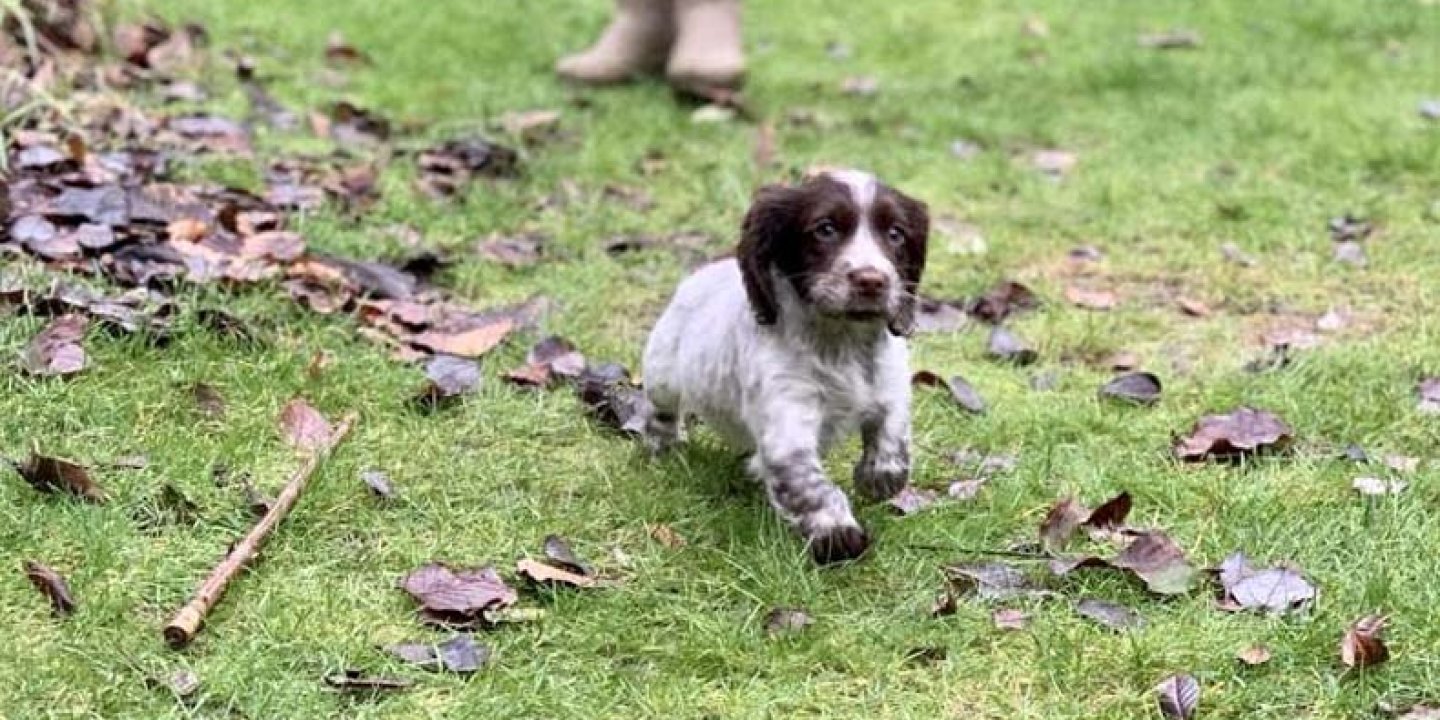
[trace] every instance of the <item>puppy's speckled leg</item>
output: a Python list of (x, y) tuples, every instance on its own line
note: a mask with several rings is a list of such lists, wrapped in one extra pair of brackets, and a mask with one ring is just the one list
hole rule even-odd
[(820, 424), (818, 410), (781, 398), (771, 408), (752, 468), (763, 480), (771, 504), (781, 516), (807, 539), (813, 559), (822, 565), (856, 559), (869, 547), (869, 537), (853, 515), (849, 501), (843, 492), (826, 478), (822, 468), (816, 431)]
[(863, 447), (862, 458), (854, 469), (854, 480), (857, 492), (872, 501), (879, 502), (891, 498), (909, 482), (910, 470), (910, 438), (908, 413), (904, 407), (887, 409), (881, 417), (865, 422), (861, 428)]

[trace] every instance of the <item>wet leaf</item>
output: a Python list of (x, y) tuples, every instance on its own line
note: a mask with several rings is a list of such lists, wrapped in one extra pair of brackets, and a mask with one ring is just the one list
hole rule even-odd
[(516, 566), (516, 574), (535, 585), (554, 587), (565, 586), (576, 588), (589, 588), (596, 586), (596, 578), (580, 574), (567, 569), (558, 567), (530, 559), (521, 559)]
[(1196, 716), (1201, 692), (1198, 682), (1190, 675), (1181, 674), (1169, 677), (1159, 683), (1155, 689), (1161, 714), (1165, 717), (1187, 720)]
[(1258, 666), (1266, 663), (1272, 658), (1272, 652), (1266, 645), (1253, 645), (1237, 653), (1237, 660), (1248, 666)]
[(249, 134), (242, 125), (230, 119), (203, 115), (173, 117), (166, 123), (166, 127), (189, 142), (194, 149), (226, 154), (249, 155), (252, 148)]
[(997, 629), (1012, 631), (1022, 631), (1028, 627), (1030, 620), (1030, 615), (1022, 610), (1007, 608), (997, 610), (992, 613), (992, 622)]
[(86, 368), (87, 356), (80, 344), (89, 328), (89, 319), (83, 315), (69, 314), (55, 319), (32, 339), (24, 351), (21, 360), (21, 367), (29, 374), (37, 376), (66, 377), (79, 373)]
[(986, 410), (986, 405), (975, 389), (962, 376), (956, 375), (947, 380), (932, 371), (922, 370), (915, 373), (912, 377), (912, 384), (918, 386), (942, 387), (949, 391), (951, 398), (963, 409), (974, 414), (983, 414)]
[(963, 309), (951, 303), (929, 298), (922, 297), (918, 304), (915, 323), (915, 332), (920, 333), (929, 333), (952, 332), (959, 330), (968, 324), (966, 313)]
[(992, 328), (987, 347), (987, 355), (992, 358), (1003, 362), (1007, 362), (1022, 366), (1033, 364), (1038, 358), (1038, 353), (1025, 342), (1005, 328), (999, 326)]
[(1353, 479), (1352, 488), (1361, 495), (1368, 496), (1380, 496), (1401, 494), (1408, 486), (1407, 482), (1395, 480), (1387, 480), (1370, 476), (1364, 476)]
[(942, 571), (947, 579), (952, 589), (961, 594), (972, 593), (985, 600), (1001, 600), (1015, 597), (1042, 594), (1042, 590), (1023, 570), (1001, 563), (954, 563), (942, 567)]
[(282, 438), (294, 448), (307, 452), (315, 452), (325, 447), (330, 440), (333, 431), (331, 426), (322, 414), (302, 398), (297, 397), (290, 400), (282, 409), (279, 419)]
[(885, 503), (896, 514), (905, 516), (917, 513), (933, 504), (938, 496), (934, 490), (920, 489), (907, 485)]
[(472, 392), (480, 385), (481, 377), (479, 365), (473, 361), (448, 355), (436, 355), (426, 363), (425, 374), (428, 381), (415, 400), (423, 406), (432, 409)]
[(763, 626), (767, 635), (773, 637), (783, 634), (798, 632), (813, 624), (814, 620), (807, 612), (801, 609), (789, 608), (775, 608), (768, 612), (763, 622)]
[(551, 534), (544, 538), (542, 546), (543, 553), (548, 563), (582, 576), (588, 576), (592, 574), (588, 566), (579, 559), (565, 539), (557, 535)]
[(1297, 570), (1281, 567), (1257, 570), (1250, 565), (1247, 558), (1242, 553), (1235, 553), (1225, 559), (1220, 568), (1219, 577), (1224, 593), (1220, 607), (1226, 610), (1261, 610), (1276, 614), (1283, 614), (1307, 605), (1314, 599), (1316, 591), (1313, 585)]
[(1018, 313), (1038, 307), (1040, 303), (1038, 298), (1029, 287), (1014, 281), (1003, 281), (989, 290), (983, 295), (970, 302), (967, 307), (967, 313), (979, 320), (989, 323), (998, 323)]
[(1342, 638), (1340, 653), (1342, 663), (1347, 667), (1361, 669), (1376, 666), (1389, 660), (1389, 651), (1381, 636), (1388, 620), (1385, 616), (1372, 615), (1360, 619), (1353, 623)]
[(509, 236), (493, 235), (476, 245), (476, 251), (482, 258), (511, 268), (527, 267), (540, 261), (546, 239), (539, 234), (524, 234), (517, 236)]
[(466, 675), (474, 673), (487, 663), (491, 655), (490, 648), (475, 642), (472, 636), (461, 634), (437, 645), (418, 643), (408, 643), (386, 647), (387, 651), (404, 661), (430, 671), (445, 671)]
[(1042, 545), (1050, 549), (1057, 549), (1063, 546), (1089, 516), (1090, 510), (1073, 497), (1066, 497), (1054, 505), (1042, 521), (1039, 532)]
[(217, 389), (207, 383), (197, 382), (192, 386), (191, 391), (196, 406), (203, 415), (213, 420), (220, 420), (224, 418), (226, 413), (225, 401)]
[(1118, 302), (1118, 298), (1115, 292), (1108, 290), (1102, 290), (1088, 289), (1076, 286), (1067, 286), (1064, 292), (1065, 298), (1074, 305), (1088, 309), (1102, 311), (1109, 310), (1115, 307)]
[(375, 693), (396, 691), (406, 689), (412, 686), (414, 682), (407, 679), (372, 675), (357, 669), (347, 669), (339, 673), (325, 676), (324, 680), (327, 685), (342, 691), (351, 692)]
[(631, 383), (629, 373), (624, 367), (614, 363), (604, 363), (588, 367), (578, 380), (577, 386), (581, 400), (588, 414), (600, 424), (616, 429), (626, 434), (637, 436), (643, 434), (646, 421), (653, 409), (643, 392)]
[(23, 568), (27, 577), (34, 587), (50, 602), (54, 614), (58, 616), (68, 616), (74, 612), (76, 605), (66, 580), (54, 570), (36, 561), (27, 560), (23, 564)]
[(1421, 380), (1417, 387), (1418, 402), (1417, 409), (1420, 413), (1430, 415), (1440, 414), (1440, 377), (1428, 377)]
[(1135, 611), (1120, 605), (1096, 599), (1081, 599), (1075, 606), (1076, 612), (1086, 618), (1114, 630), (1130, 630), (1142, 628), (1145, 620)]
[(1179, 49), (1198, 48), (1202, 43), (1201, 35), (1197, 31), (1186, 29), (1176, 29), (1170, 31), (1140, 35), (1137, 41), (1140, 47), (1154, 49)]
[(454, 569), (439, 563), (430, 563), (414, 570), (401, 581), (401, 587), (420, 604), (428, 619), (442, 622), (450, 620), (469, 623), (480, 620), (482, 612), (507, 608), (518, 600), (515, 590), (508, 586), (492, 567)]
[(129, 202), (125, 190), (115, 184), (91, 188), (68, 187), (50, 202), (45, 209), (45, 215), (51, 219), (60, 219), (72, 222), (84, 222), (113, 227), (121, 227), (130, 223)]
[(558, 336), (549, 336), (536, 343), (527, 354), (525, 365), (507, 373), (504, 378), (513, 384), (530, 387), (545, 387), (557, 378), (565, 380), (574, 380), (580, 376), (586, 368), (586, 358), (567, 340)]
[(396, 496), (387, 474), (381, 470), (370, 469), (361, 473), (361, 479), (370, 490), (378, 497), (388, 500), (393, 500)]
[(1174, 595), (1188, 593), (1193, 586), (1197, 574), (1186, 558), (1183, 551), (1164, 533), (1157, 531), (1147, 531), (1137, 536), (1110, 564), (1115, 567), (1131, 571), (1143, 580), (1150, 591), (1162, 595)]
[(13, 464), (14, 469), (36, 490), (45, 493), (65, 492), (91, 502), (104, 502), (106, 498), (104, 491), (91, 478), (87, 468), (71, 461), (32, 453), (24, 463)]
[(1277, 416), (1262, 410), (1242, 407), (1227, 414), (1203, 416), (1196, 424), (1188, 436), (1177, 439), (1173, 447), (1174, 452), (1179, 459), (1187, 461), (1214, 460), (1230, 460), (1262, 452), (1284, 452), (1293, 440), (1293, 430)]
[(1148, 372), (1136, 372), (1122, 375), (1113, 379), (1100, 388), (1099, 393), (1102, 398), (1107, 398), (1139, 405), (1153, 405), (1159, 401), (1163, 389), (1158, 376)]

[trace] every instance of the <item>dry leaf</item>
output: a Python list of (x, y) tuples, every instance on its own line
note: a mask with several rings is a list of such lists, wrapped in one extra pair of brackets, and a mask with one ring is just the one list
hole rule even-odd
[(1384, 663), (1389, 659), (1389, 651), (1381, 636), (1388, 620), (1385, 616), (1370, 615), (1356, 621), (1346, 632), (1342, 639), (1340, 651), (1341, 660), (1344, 665), (1351, 668), (1363, 669)]
[(315, 452), (325, 447), (329, 442), (333, 431), (329, 423), (322, 414), (301, 397), (291, 399), (283, 408), (279, 416), (282, 438), (293, 447), (306, 452)]

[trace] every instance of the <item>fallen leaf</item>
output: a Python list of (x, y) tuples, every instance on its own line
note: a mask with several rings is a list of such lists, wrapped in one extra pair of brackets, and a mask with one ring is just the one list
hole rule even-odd
[(1266, 663), (1272, 658), (1272, 652), (1266, 645), (1253, 645), (1237, 653), (1237, 660), (1248, 666), (1258, 666)]
[(1196, 461), (1209, 459), (1228, 460), (1268, 451), (1281, 452), (1287, 449), (1293, 438), (1293, 430), (1283, 421), (1271, 413), (1246, 407), (1242, 407), (1227, 414), (1204, 416), (1196, 423), (1189, 436), (1177, 439), (1173, 449), (1179, 460)]
[(556, 378), (571, 380), (578, 378), (586, 369), (586, 358), (567, 340), (558, 336), (549, 336), (536, 343), (527, 354), (525, 365), (509, 372), (503, 377), (513, 384), (530, 387), (543, 387), (549, 385)]
[(1191, 298), (1185, 297), (1177, 298), (1177, 305), (1183, 313), (1189, 316), (1199, 318), (1209, 317), (1211, 314), (1211, 309), (1204, 302)]
[(222, 420), (226, 413), (225, 401), (217, 389), (207, 383), (197, 382), (191, 388), (191, 393), (197, 408), (204, 415), (210, 419), (215, 420)]
[(526, 234), (512, 237), (493, 235), (476, 245), (476, 252), (481, 258), (512, 268), (518, 268), (533, 265), (540, 261), (546, 238), (537, 234)]
[(15, 470), (36, 490), (45, 493), (66, 492), (91, 502), (104, 502), (106, 498), (104, 491), (91, 479), (87, 468), (68, 460), (40, 455), (33, 452), (24, 463), (11, 463)]
[(942, 570), (951, 588), (957, 593), (966, 594), (973, 593), (984, 600), (1002, 600), (1022, 596), (1042, 594), (1043, 590), (1023, 571), (1004, 563), (954, 563), (943, 566)]
[(1418, 468), (1421, 460), (1418, 457), (1388, 454), (1383, 459), (1384, 464), (1390, 469), (1398, 473), (1407, 474), (1415, 472)]
[(1234, 242), (1227, 242), (1221, 245), (1222, 257), (1230, 263), (1244, 267), (1254, 267), (1257, 263), (1255, 258), (1246, 253)]
[(773, 637), (781, 634), (797, 632), (813, 624), (813, 619), (805, 610), (790, 608), (775, 608), (768, 612), (763, 622), (763, 627), (767, 635)]
[(1022, 631), (1028, 627), (1030, 620), (1030, 615), (1022, 610), (1006, 608), (997, 610), (992, 613), (992, 621), (997, 629), (1013, 631)]
[(500, 124), (507, 134), (513, 135), (527, 142), (533, 142), (553, 133), (561, 119), (560, 111), (540, 109), (505, 113), (500, 119)]
[(1389, 651), (1381, 636), (1388, 620), (1385, 616), (1372, 615), (1360, 619), (1351, 625), (1342, 638), (1340, 653), (1342, 663), (1347, 667), (1361, 669), (1376, 666), (1389, 660)]
[(1099, 393), (1102, 398), (1112, 399), (1139, 405), (1153, 405), (1159, 401), (1163, 389), (1158, 376), (1148, 372), (1133, 372), (1116, 377), (1100, 388)]
[(598, 422), (626, 434), (638, 436), (643, 434), (646, 420), (654, 410), (643, 392), (631, 383), (629, 373), (624, 367), (614, 363), (605, 363), (588, 367), (578, 380), (577, 385), (580, 398), (588, 414)]
[(496, 317), (489, 322), (480, 326), (454, 332), (445, 332), (437, 330), (430, 330), (414, 337), (411, 342), (418, 347), (433, 352), (472, 358), (481, 357), (505, 340), (516, 324), (506, 317)]
[(1120, 605), (1100, 600), (1087, 598), (1079, 601), (1074, 606), (1077, 613), (1086, 618), (1114, 630), (1129, 630), (1142, 628), (1145, 620), (1136, 611)]
[(952, 399), (963, 409), (974, 414), (983, 414), (986, 410), (986, 405), (975, 389), (962, 376), (956, 375), (947, 380), (932, 371), (922, 370), (915, 373), (912, 377), (912, 384), (918, 386), (944, 387), (949, 393)]
[[(252, 149), (249, 132), (241, 124), (226, 118), (204, 115), (191, 115), (171, 118), (165, 123), (165, 127), (187, 142), (191, 149), (222, 154), (249, 155)], [(117, 225), (124, 223), (107, 223)]]
[(886, 501), (887, 506), (895, 513), (902, 516), (912, 515), (930, 506), (935, 502), (937, 494), (934, 490), (919, 489), (906, 484), (897, 494)]
[(1417, 409), (1420, 413), (1430, 415), (1440, 414), (1440, 377), (1428, 377), (1421, 380), (1417, 387), (1418, 402)]
[(950, 483), (947, 489), (947, 494), (950, 498), (958, 500), (970, 500), (975, 498), (984, 486), (988, 482), (988, 478), (983, 477), (968, 480), (954, 481)]
[(413, 571), (402, 580), (400, 586), (420, 604), (426, 618), (441, 623), (453, 620), (462, 623), (471, 623), (482, 619), (482, 612), (507, 608), (515, 603), (518, 597), (514, 589), (508, 586), (492, 567), (455, 569), (439, 563), (430, 563)]
[(433, 409), (474, 391), (482, 383), (479, 365), (473, 361), (449, 355), (436, 355), (426, 363), (425, 372), (427, 383), (416, 397), (416, 401), (425, 407)]
[(684, 547), (687, 543), (683, 537), (669, 525), (661, 523), (649, 526), (648, 530), (650, 537), (664, 546), (671, 549), (676, 549)]
[(51, 220), (67, 220), (73, 222), (84, 222), (113, 227), (123, 227), (130, 223), (129, 204), (126, 191), (117, 185), (104, 185), (92, 188), (76, 187), (67, 187), (46, 206), (44, 213)]
[(517, 574), (533, 584), (554, 587), (562, 585), (577, 588), (589, 588), (596, 585), (596, 578), (582, 575), (567, 569), (557, 567), (530, 559), (523, 559), (517, 562), (516, 569)]
[(1347, 214), (1331, 219), (1328, 224), (1331, 239), (1337, 243), (1363, 240), (1371, 235), (1374, 229), (1373, 224), (1366, 220), (1347, 213)]
[(1220, 568), (1219, 577), (1224, 593), (1221, 604), (1221, 609), (1233, 611), (1242, 610), (1262, 610), (1277, 614), (1283, 614), (1304, 606), (1314, 599), (1316, 591), (1313, 585), (1295, 569), (1280, 567), (1257, 570), (1250, 565), (1247, 558), (1242, 553), (1235, 553), (1225, 559)]
[(347, 692), (363, 692), (374, 693), (407, 689), (413, 685), (413, 681), (401, 678), (370, 675), (361, 670), (355, 669), (347, 669), (339, 673), (325, 676), (324, 681), (328, 686)]
[(452, 197), (466, 188), (473, 179), (478, 177), (499, 178), (510, 178), (518, 175), (519, 157), (514, 150), (482, 138), (461, 138), (442, 142), (418, 154), (417, 159), (420, 169), (420, 187), (426, 194), (438, 199)]
[(958, 610), (958, 604), (956, 596), (948, 587), (939, 594), (931, 605), (930, 612), (930, 617), (947, 617), (955, 614)]
[(365, 484), (376, 496), (388, 500), (394, 499), (396, 495), (391, 485), (387, 474), (379, 470), (372, 469), (361, 472), (361, 479)]
[(37, 376), (66, 377), (79, 373), (86, 367), (87, 356), (80, 344), (89, 328), (89, 320), (85, 315), (69, 314), (55, 319), (32, 339), (23, 352), (21, 366), (29, 374)]
[(1118, 302), (1118, 298), (1115, 292), (1108, 290), (1095, 290), (1074, 286), (1067, 286), (1064, 292), (1065, 298), (1074, 305), (1089, 309), (1103, 311), (1113, 309)]
[(1117, 528), (1123, 525), (1132, 508), (1132, 498), (1128, 492), (1123, 491), (1103, 502), (1100, 506), (1089, 512), (1087, 517), (1082, 521), (1082, 526), (1103, 529)]
[(851, 76), (843, 79), (840, 88), (842, 93), (855, 96), (872, 96), (878, 93), (880, 88), (879, 81), (872, 76)]
[(1128, 372), (1137, 369), (1140, 365), (1140, 359), (1135, 353), (1127, 351), (1120, 351), (1108, 358), (1104, 363), (1110, 370), (1117, 372)]
[(1198, 682), (1190, 675), (1182, 674), (1172, 676), (1162, 681), (1155, 687), (1159, 708), (1164, 717), (1185, 720), (1195, 717), (1198, 707), (1201, 691)]
[(54, 614), (58, 616), (68, 616), (74, 612), (76, 605), (66, 580), (55, 571), (44, 565), (34, 561), (27, 560), (23, 564), (23, 568), (32, 585), (48, 599), (52, 606)]
[(1193, 586), (1197, 571), (1190, 565), (1183, 552), (1167, 535), (1158, 531), (1147, 531), (1137, 536), (1110, 564), (1114, 567), (1129, 570), (1142, 579), (1150, 591), (1162, 595), (1174, 595), (1187, 593)]
[(342, 33), (338, 30), (332, 32), (328, 37), (324, 55), (327, 62), (333, 65), (344, 66), (367, 66), (373, 64), (369, 56), (346, 41)]
[(987, 356), (997, 360), (1023, 366), (1033, 364), (1038, 358), (1038, 353), (1025, 342), (1005, 328), (997, 326), (992, 329), (987, 346)]
[(1370, 476), (1364, 476), (1353, 479), (1352, 488), (1361, 495), (1370, 496), (1379, 496), (1400, 494), (1408, 487), (1408, 483), (1396, 480), (1387, 480)]
[(1057, 179), (1066, 175), (1078, 164), (1078, 156), (1071, 151), (1053, 150), (1039, 150), (1030, 155), (1030, 163), (1035, 169), (1050, 177)]
[(1154, 49), (1185, 49), (1199, 47), (1202, 43), (1201, 35), (1194, 30), (1182, 29), (1177, 29), (1165, 32), (1140, 35), (1137, 41), (1140, 47)]
[(590, 568), (582, 561), (578, 557), (565, 539), (557, 535), (552, 534), (545, 537), (542, 544), (543, 553), (548, 563), (578, 575), (588, 576), (592, 574)]
[(192, 671), (182, 669), (173, 673), (166, 679), (165, 684), (175, 697), (183, 700), (191, 697), (199, 690), (201, 683), (199, 676)]
[(1132, 498), (1128, 492), (1121, 492), (1092, 510), (1073, 497), (1063, 498), (1054, 505), (1042, 521), (1039, 532), (1041, 543), (1045, 548), (1053, 550), (1063, 547), (1076, 530), (1082, 527), (1105, 529), (1122, 526), (1132, 507)]
[(1364, 267), (1368, 265), (1368, 260), (1363, 245), (1356, 241), (1347, 240), (1333, 244), (1333, 256), (1335, 261), (1357, 267)]
[(986, 293), (970, 302), (967, 307), (967, 312), (977, 319), (987, 323), (996, 324), (1020, 312), (1037, 308), (1041, 302), (1032, 290), (1023, 284), (1013, 281), (1003, 281), (990, 289)]
[(307, 452), (315, 452), (325, 447), (330, 440), (333, 431), (331, 426), (322, 414), (301, 397), (292, 398), (283, 408), (279, 417), (282, 438), (294, 448)]
[(372, 112), (345, 101), (332, 104), (328, 113), (330, 122), (329, 135), (340, 146), (361, 145), (371, 145), (387, 141), (391, 134), (391, 125), (388, 120)]
[(491, 656), (490, 648), (475, 642), (471, 635), (460, 634), (438, 645), (419, 643), (407, 643), (384, 648), (389, 652), (407, 663), (435, 672), (446, 671), (464, 675), (473, 674), (488, 662)]

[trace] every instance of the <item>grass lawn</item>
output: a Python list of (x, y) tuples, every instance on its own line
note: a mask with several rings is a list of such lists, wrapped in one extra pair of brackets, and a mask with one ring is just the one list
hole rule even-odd
[[(1191, 672), (1203, 685), (1202, 718), (1380, 718), (1377, 703), (1440, 702), (1439, 417), (1416, 412), (1415, 382), (1440, 370), (1440, 125), (1416, 111), (1440, 92), (1440, 4), (1418, 1), (1297, 0), (1184, 2), (937, 0), (749, 3), (750, 100), (773, 125), (778, 168), (756, 169), (751, 123), (696, 124), (661, 83), (579, 92), (551, 78), (552, 59), (589, 41), (608, 11), (602, 0), (304, 2), (168, 0), (150, 7), (165, 18), (206, 22), (215, 47), (253, 54), (280, 100), (301, 110), (343, 97), (446, 137), (513, 110), (561, 109), (563, 137), (528, 151), (520, 181), (478, 185), (459, 203), (437, 204), (412, 191), (412, 162), (397, 159), (383, 177), (383, 200), (357, 223), (326, 210), (300, 223), (312, 246), (366, 258), (400, 249), (389, 228), (406, 223), (463, 260), (440, 279), (453, 293), (489, 305), (543, 293), (558, 301), (543, 329), (569, 337), (591, 358), (637, 365), (645, 335), (687, 264), (664, 250), (611, 258), (600, 248), (614, 235), (705, 233), (713, 253), (729, 247), (756, 185), (816, 163), (868, 167), (947, 217), (933, 238), (925, 291), (937, 297), (971, 297), (1005, 277), (1028, 283), (1047, 302), (1010, 325), (1040, 349), (1039, 364), (1021, 369), (985, 360), (985, 327), (915, 338), (915, 367), (965, 375), (992, 406), (985, 416), (964, 415), (936, 392), (916, 393), (916, 484), (940, 486), (962, 474), (945, 456), (962, 446), (1017, 455), (1017, 468), (994, 478), (976, 498), (899, 519), (874, 506), (861, 513), (878, 543), (863, 563), (818, 571), (732, 459), (702, 432), (684, 451), (656, 462), (583, 418), (571, 392), (523, 393), (499, 381), (534, 338), (521, 336), (485, 359), (485, 387), (461, 405), (431, 416), (408, 407), (421, 375), (357, 336), (352, 320), (306, 314), (274, 288), (233, 295), (194, 289), (186, 305), (224, 306), (264, 326), (265, 346), (242, 346), (186, 329), (165, 349), (91, 335), (92, 368), (66, 383), (0, 374), (0, 452), (19, 457), (31, 446), (93, 463), (144, 452), (147, 469), (96, 471), (113, 498), (101, 507), (38, 494), (7, 472), (0, 488), (0, 718), (832, 717), (1126, 720), (1158, 716), (1151, 688), (1170, 673)], [(1203, 567), (1240, 548), (1259, 562), (1294, 562), (1321, 590), (1311, 611), (1282, 617), (1219, 612), (1208, 589), (1161, 601), (1119, 573), (1083, 572), (1054, 583), (1065, 597), (1009, 603), (1034, 615), (1022, 633), (994, 628), (995, 603), (963, 598), (954, 616), (930, 618), (942, 564), (968, 556), (914, 547), (1001, 548), (1032, 537), (1052, 502), (1070, 493), (1095, 503), (1123, 489), (1135, 495), (1134, 524), (1162, 527)], [(552, 532), (569, 538), (579, 553), (624, 582), (612, 589), (523, 596), (544, 619), (483, 634), (495, 662), (469, 680), (406, 668), (378, 646), (444, 634), (421, 627), (395, 579), (431, 559), (509, 569)], [(334, 417), (354, 407), (363, 420), (187, 651), (167, 650), (159, 629), (251, 519), (237, 491), (210, 479), (220, 462), (275, 490), (296, 462), (274, 431), (278, 408), (299, 392)], [(1168, 448), (1201, 415), (1243, 404), (1275, 411), (1297, 430), (1293, 454), (1235, 466), (1177, 464)], [(1129, 349), (1166, 382), (1159, 406), (1129, 409), (1097, 400), (1095, 389), (1111, 375), (1096, 359)], [(1354, 476), (1389, 473), (1336, 459), (1352, 441), (1373, 452), (1425, 458), (1401, 495), (1365, 500), (1350, 489)], [(1370, 612), (1390, 615), (1391, 662), (1360, 673), (1338, 663), (1343, 628)], [(552, 238), (547, 261), (516, 271), (479, 259), (471, 249), (483, 236), (527, 232)], [(320, 678), (348, 666), (417, 679), (409, 691), (360, 702), (327, 691)], [(17, 568), (35, 558), (67, 575), (80, 605), (75, 616), (57, 621)], [(1322, 339), (1278, 372), (1246, 373), (1266, 333), (1300, 328)], [(1348, 212), (1373, 222), (1366, 268), (1335, 262), (1327, 222)], [(332, 29), (375, 58), (341, 90), (317, 80)], [(146, 530), (136, 520), (170, 482), (200, 507), (197, 523)], [(1144, 629), (1117, 634), (1076, 615), (1071, 598), (1124, 602), (1145, 616)], [(775, 606), (805, 607), (816, 622), (795, 635), (767, 640), (762, 619)], [(239, 115), (244, 101), (222, 61), (203, 75), (217, 110)], [(183, 388), (197, 380), (216, 385), (229, 403), (225, 421), (203, 420)], [(186, 667), (202, 678), (202, 693), (185, 704), (144, 681)], [(0, 319), (0, 354), (14, 358), (42, 321)], [(1066, 302), (1067, 286), (1116, 290), (1119, 307), (1099, 313)], [(1201, 33), (1197, 49), (1141, 48), (1137, 36), (1174, 28)], [(229, 161), (197, 168), (198, 175), (256, 186), (259, 164)], [(1058, 181), (1026, 159), (1044, 149), (1071, 151), (1079, 161)], [(388, 471), (401, 499), (379, 504), (357, 477), (367, 467)], [(646, 210), (598, 196), (607, 183), (645, 190), (655, 202)], [(1269, 664), (1245, 668), (1234, 654), (1257, 643), (1273, 649)], [(568, 181), (582, 189), (581, 200), (537, 210)], [(873, 76), (877, 94), (842, 94), (842, 79)], [(1066, 253), (1083, 244), (1103, 249), (1103, 261), (1072, 264)], [(261, 137), (261, 148), (324, 149), (318, 142)], [(649, 537), (663, 523), (689, 541), (673, 549)], [(848, 479), (854, 446), (829, 459), (833, 475)], [(1316, 332), (1315, 320), (1335, 308), (1345, 327)], [(1209, 317), (1181, 314), (1178, 297), (1205, 302)], [(960, 138), (984, 148), (967, 161), (950, 153)], [(1256, 261), (1247, 267), (1221, 256), (1228, 241)], [(321, 349), (334, 363), (315, 378), (305, 368)], [(1056, 387), (1034, 391), (1031, 378), (1052, 371)], [(1021, 31), (1030, 17), (1043, 19), (1048, 35)]]

